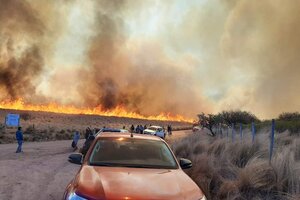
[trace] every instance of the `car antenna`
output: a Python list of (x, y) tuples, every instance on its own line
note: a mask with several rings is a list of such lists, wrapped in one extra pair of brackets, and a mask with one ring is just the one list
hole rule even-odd
[(131, 137), (133, 137), (133, 133), (131, 131)]

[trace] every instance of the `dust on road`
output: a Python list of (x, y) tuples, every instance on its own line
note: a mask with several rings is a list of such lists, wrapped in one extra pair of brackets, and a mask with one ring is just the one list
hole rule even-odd
[[(36, 142), (24, 143), (23, 148), (24, 152), (19, 154), (15, 153), (17, 145), (15, 144), (4, 144), (0, 145), (0, 199), (11, 200), (37, 199), (42, 200), (53, 200), (62, 199), (65, 188), (75, 175), (81, 166), (72, 164), (67, 161), (68, 155), (73, 152), (71, 146), (71, 140), (64, 141)], [(167, 139), (170, 143), (185, 136), (191, 131), (175, 131), (172, 136), (168, 136)], [(80, 140), (79, 145), (81, 147), (84, 141)]]

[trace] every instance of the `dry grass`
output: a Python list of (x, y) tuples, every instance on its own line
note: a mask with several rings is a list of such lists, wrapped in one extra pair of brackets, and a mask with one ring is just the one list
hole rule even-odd
[[(191, 128), (191, 124), (187, 123), (179, 122), (170, 122), (162, 121), (146, 120), (136, 119), (121, 117), (110, 117), (90, 115), (75, 115), (61, 114), (42, 112), (16, 111), (0, 109), (0, 122), (3, 122), (4, 122), (5, 116), (9, 113), (15, 113), (20, 114), (21, 118), (21, 122), (20, 122), (24, 132), (24, 141), (39, 141), (56, 140), (71, 139), (74, 132), (76, 130), (80, 132), (83, 137), (86, 127), (95, 128), (101, 128), (104, 126), (114, 128), (123, 128), (124, 125), (128, 130), (132, 124), (135, 126), (139, 124), (143, 125), (147, 124), (158, 125), (166, 127), (170, 123), (174, 129), (182, 129)], [(15, 142), (15, 135), (16, 129), (3, 128), (1, 123), (0, 124), (0, 143), (10, 143)]]
[(300, 199), (300, 139), (296, 136), (292, 136), (287, 132), (280, 134), (276, 134), (276, 139), (274, 155), (270, 164), (269, 161), (269, 138), (267, 133), (258, 134), (257, 139), (253, 145), (251, 141), (250, 133), (245, 133), (246, 137), (242, 141), (236, 138), (236, 142), (232, 142), (230, 138), (214, 138), (210, 137), (205, 133), (196, 133), (172, 144), (172, 147), (177, 157), (182, 157), (191, 159), (193, 163), (193, 167), (185, 172), (202, 188), (208, 199), (273, 199)]

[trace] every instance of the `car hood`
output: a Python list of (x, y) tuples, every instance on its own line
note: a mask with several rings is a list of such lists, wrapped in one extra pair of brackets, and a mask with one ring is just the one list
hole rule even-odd
[(175, 170), (157, 169), (128, 168), (122, 167), (103, 167), (83, 166), (76, 178), (75, 183), (75, 190), (77, 194), (91, 199), (112, 200), (130, 199), (131, 200), (137, 199), (142, 200), (171, 200), (169, 199), (178, 200), (197, 200), (201, 198), (203, 194), (196, 184), (180, 169)]

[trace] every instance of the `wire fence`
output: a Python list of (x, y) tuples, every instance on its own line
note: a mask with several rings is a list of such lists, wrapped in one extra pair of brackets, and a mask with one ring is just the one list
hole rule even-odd
[[(225, 136), (227, 139), (227, 141), (235, 142), (238, 141), (238, 135), (241, 142), (245, 140), (251, 139), (253, 144), (255, 143), (256, 139), (256, 124), (253, 122), (252, 122), (250, 127), (251, 131), (251, 133), (250, 137), (246, 137), (247, 130), (246, 132), (245, 129), (248, 129), (248, 125), (246, 128), (244, 124), (235, 124), (233, 123), (229, 126), (225, 127), (221, 125), (218, 125), (214, 130), (216, 133), (216, 135), (222, 138)], [(274, 147), (275, 135), (275, 121), (273, 118), (269, 126), (271, 128), (270, 135), (269, 140), (270, 138), (269, 149), (269, 161), (273, 160), (272, 159)]]

